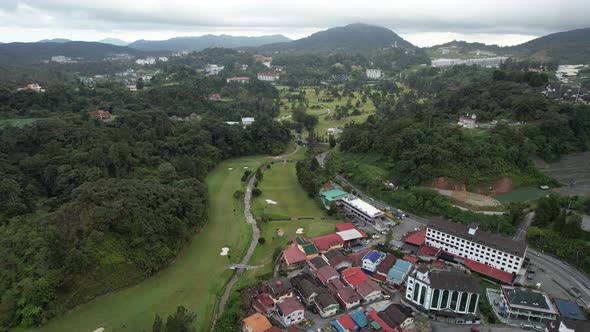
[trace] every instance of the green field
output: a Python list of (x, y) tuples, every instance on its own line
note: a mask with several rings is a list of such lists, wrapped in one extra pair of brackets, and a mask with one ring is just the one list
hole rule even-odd
[(12, 127), (21, 128), (27, 125), (33, 124), (35, 122), (42, 120), (46, 120), (46, 118), (25, 118), (21, 119), (10, 119), (0, 120), (0, 128), (2, 128), (11, 126)]
[[(246, 223), (243, 213), (243, 202), (232, 199), (233, 192), (245, 186), (240, 180), (244, 166), (254, 169), (268, 159), (264, 157), (251, 157), (231, 160), (222, 163), (207, 176), (210, 200), (209, 223), (194, 237), (192, 241), (170, 266), (158, 274), (134, 286), (102, 297), (83, 305), (37, 329), (30, 329), (34, 331), (61, 332), (66, 331), (92, 331), (99, 327), (105, 327), (107, 331), (150, 331), (155, 313), (166, 316), (174, 311), (178, 305), (183, 305), (197, 313), (197, 330), (206, 332), (218, 294), (231, 275), (228, 265), (239, 261), (251, 238), (251, 227)], [(219, 252), (223, 246), (229, 246), (231, 258), (220, 256)]]
[(499, 195), (494, 196), (494, 198), (503, 203), (522, 202), (539, 198), (545, 195), (550, 194), (546, 191), (535, 187), (523, 187), (507, 193)]
[[(254, 200), (253, 209), (253, 213), (257, 219), (266, 216), (272, 219), (311, 217), (318, 218), (326, 216), (325, 210), (321, 208), (319, 204), (309, 197), (298, 182), (295, 169), (295, 163), (288, 163), (278, 162), (271, 166), (271, 168), (265, 171), (263, 179), (259, 185), (262, 195)], [(267, 203), (266, 199), (276, 202), (276, 204)]]

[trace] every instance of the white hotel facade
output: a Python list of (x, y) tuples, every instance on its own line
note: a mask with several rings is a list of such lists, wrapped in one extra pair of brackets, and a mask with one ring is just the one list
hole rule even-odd
[(360, 218), (365, 221), (370, 223), (374, 223), (377, 218), (384, 216), (383, 212), (372, 205), (357, 197), (352, 195), (349, 195), (339, 200), (343, 204), (346, 211)]
[(523, 265), (527, 249), (527, 244), (523, 241), (516, 241), (509, 238), (479, 230), (474, 226), (469, 226), (444, 220), (439, 220), (428, 225), (424, 244), (441, 249), (451, 254), (485, 264), (494, 268), (511, 273), (518, 273)]

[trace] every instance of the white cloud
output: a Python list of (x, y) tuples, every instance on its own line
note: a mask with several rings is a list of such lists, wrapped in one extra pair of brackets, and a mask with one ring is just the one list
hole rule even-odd
[(110, 36), (128, 39), (155, 39), (183, 35), (198, 35), (208, 33), (223, 33), (239, 35), (256, 35), (280, 33), (296, 38), (304, 36), (321, 29), (358, 22), (382, 25), (392, 29), (418, 45), (445, 42), (450, 37), (461, 39), (476, 37), (481, 41), (509, 44), (534, 36), (588, 26), (589, 0), (565, 0), (558, 4), (553, 0), (534, 0), (526, 1), (504, 0), (487, 1), (449, 0), (408, 1), (382, 0), (363, 1), (357, 0), (304, 0), (296, 1), (270, 0), (227, 0), (205, 1), (183, 0), (91, 0), (0, 0), (0, 38), (4, 41), (30, 41), (52, 37), (92, 40)]

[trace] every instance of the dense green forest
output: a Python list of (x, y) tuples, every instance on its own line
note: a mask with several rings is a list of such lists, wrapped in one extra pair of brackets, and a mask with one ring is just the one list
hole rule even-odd
[[(473, 67), (458, 66), (444, 71), (432, 68), (421, 70), (407, 77), (407, 84), (416, 90), (404, 93), (381, 93), (378, 105), (379, 112), (365, 123), (348, 126), (340, 140), (340, 149), (346, 152), (378, 154), (382, 156), (380, 162), (387, 164), (393, 179), (402, 183), (413, 184), (425, 184), (438, 177), (447, 177), (471, 185), (487, 183), (503, 176), (512, 176), (526, 183), (533, 184), (548, 181), (535, 168), (529, 158), (533, 153), (547, 160), (556, 160), (562, 155), (575, 151), (586, 151), (590, 146), (590, 112), (588, 106), (559, 103), (547, 100), (530, 85), (505, 79), (513, 76), (511, 72), (487, 70)], [(456, 125), (459, 116), (474, 113), (483, 121), (497, 120), (497, 124), (492, 129), (465, 130)]]
[[(47, 85), (45, 93), (17, 92), (6, 81), (0, 92), (0, 112), (3, 118), (35, 117), (44, 119), (22, 128), (6, 127), (0, 129), (0, 168), (3, 176), (0, 185), (0, 331), (18, 324), (37, 325), (63, 311), (107, 292), (135, 283), (165, 267), (198, 229), (207, 222), (207, 189), (203, 181), (208, 171), (223, 159), (251, 154), (278, 154), (285, 149), (290, 139), (290, 131), (272, 119), (278, 93), (271, 85), (255, 82), (247, 86), (228, 86), (221, 79), (206, 79), (191, 73), (172, 86), (155, 82), (137, 93), (131, 93), (118, 83), (105, 84), (89, 89), (72, 81)], [(87, 113), (98, 108), (110, 110), (116, 116), (112, 122), (89, 119)], [(243, 116), (255, 116), (256, 121), (246, 128), (226, 124), (222, 121), (238, 120)], [(208, 94), (219, 91), (229, 98), (227, 102), (214, 103), (207, 100)], [(189, 121), (171, 121), (170, 115), (184, 116), (195, 112), (202, 117)]]

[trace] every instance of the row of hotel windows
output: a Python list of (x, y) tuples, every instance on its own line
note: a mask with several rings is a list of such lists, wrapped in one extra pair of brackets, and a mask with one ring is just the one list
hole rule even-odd
[[(509, 254), (500, 250), (498, 250), (482, 245), (451, 235), (438, 231), (429, 228), (427, 234), (427, 236), (431, 237), (435, 236), (437, 239), (448, 238), (453, 245), (455, 243), (462, 246), (460, 247), (467, 246), (478, 248), (485, 251), (490, 251), (492, 257), (495, 257), (494, 254), (498, 254), (500, 256), (505, 256), (517, 261), (521, 258)], [(466, 243), (464, 245), (460, 243)], [(429, 233), (434, 233), (432, 234), (428, 234)]]
[[(475, 261), (484, 263), (489, 261), (496, 264), (501, 265), (501, 270), (505, 270), (505, 267), (509, 269), (516, 269), (517, 265), (512, 266), (513, 261), (506, 262), (506, 258), (502, 259), (505, 261), (500, 261), (499, 257), (497, 260), (488, 258), (483, 254), (475, 253), (472, 251), (468, 252), (467, 250), (463, 251), (463, 249), (450, 245), (438, 240), (432, 239), (432, 241), (440, 243), (440, 246), (445, 250), (455, 250), (460, 256), (469, 258), (468, 255), (475, 257)], [(436, 245), (432, 242), (427, 239), (426, 244), (429, 245)]]

